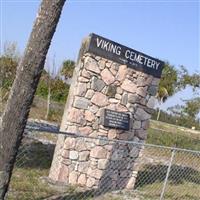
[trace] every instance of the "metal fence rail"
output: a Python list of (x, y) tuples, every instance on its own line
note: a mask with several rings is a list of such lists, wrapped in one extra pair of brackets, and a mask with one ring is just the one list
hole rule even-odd
[[(110, 164), (106, 166), (99, 188), (89, 190), (83, 186), (61, 185), (59, 186), (49, 180), (48, 177), (55, 145), (52, 138), (52, 134), (46, 132), (57, 132), (56, 129), (50, 131), (48, 126), (46, 129), (41, 127), (36, 131), (44, 132), (44, 133), (37, 134), (37, 139), (29, 135), (24, 137), (17, 159), (14, 170), (7, 199), (52, 199), (81, 200), (139, 200), (200, 200), (200, 152), (183, 149), (166, 147), (156, 145), (146, 144), (128, 141), (109, 140), (105, 138), (90, 138), (75, 134), (60, 133), (72, 138), (79, 138), (83, 143), (92, 143), (98, 139), (101, 143), (114, 145), (119, 149), (125, 146), (131, 148), (136, 146), (140, 146), (142, 150), (142, 155), (137, 162), (139, 169), (134, 189), (129, 190), (125, 189), (128, 179), (135, 174), (133, 174), (134, 169), (130, 169), (131, 165), (128, 167), (126, 160), (126, 155), (124, 155), (124, 162), (118, 162), (116, 157), (113, 162), (112, 158)], [(129, 157), (129, 164), (135, 161), (135, 157)], [(124, 168), (124, 173), (118, 173), (118, 168)], [(90, 180), (95, 182), (95, 177)], [(113, 183), (115, 183), (115, 189), (113, 189)], [(79, 172), (79, 168), (77, 166), (77, 173)], [(95, 165), (95, 159), (93, 161)], [(29, 128), (29, 130), (34, 128)]]

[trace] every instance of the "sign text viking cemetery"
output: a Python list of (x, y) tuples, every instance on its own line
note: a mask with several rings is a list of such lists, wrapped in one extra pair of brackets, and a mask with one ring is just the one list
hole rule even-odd
[(144, 54), (135, 50), (122, 45), (105, 38), (102, 37), (95, 34), (91, 34), (91, 38), (89, 46), (87, 51), (96, 55), (102, 56), (104, 58), (112, 60), (112, 61), (127, 65), (129, 67), (143, 72), (154, 76), (159, 78), (161, 77), (161, 73), (164, 65), (164, 62)]

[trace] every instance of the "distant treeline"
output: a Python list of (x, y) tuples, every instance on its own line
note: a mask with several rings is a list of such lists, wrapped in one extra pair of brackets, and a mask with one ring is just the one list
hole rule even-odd
[[(194, 119), (190, 119), (190, 117), (186, 116), (177, 116), (170, 114), (165, 111), (161, 110), (160, 113), (159, 121), (165, 122), (167, 123), (176, 125), (181, 126), (188, 128), (190, 128), (194, 126), (196, 128), (194, 129), (200, 130), (200, 121), (199, 119), (195, 120)], [(156, 109), (152, 116), (152, 119), (155, 120), (157, 119), (157, 115), (159, 111), (160, 110)]]

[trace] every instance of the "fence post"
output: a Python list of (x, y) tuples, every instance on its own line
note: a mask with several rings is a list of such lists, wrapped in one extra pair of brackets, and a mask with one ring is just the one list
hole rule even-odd
[(172, 164), (175, 154), (175, 151), (177, 150), (173, 149), (172, 152), (169, 165), (168, 167), (166, 176), (164, 182), (161, 194), (160, 199), (161, 200), (163, 200), (165, 191), (166, 189), (168, 179)]

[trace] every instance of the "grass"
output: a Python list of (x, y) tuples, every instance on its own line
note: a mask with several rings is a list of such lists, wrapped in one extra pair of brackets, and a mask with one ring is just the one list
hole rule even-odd
[[(199, 190), (200, 188), (198, 184), (192, 184), (188, 182), (185, 182), (180, 185), (168, 184), (166, 188), (166, 191), (164, 197), (165, 200), (199, 200), (200, 194)], [(142, 194), (145, 200), (159, 200), (161, 191), (163, 186), (163, 184), (159, 182), (156, 182), (150, 185), (147, 185), (139, 189), (139, 190)]]
[[(92, 197), (92, 191), (87, 192), (79, 190), (79, 188), (71, 187), (67, 187), (64, 193), (47, 184), (41, 177), (45, 177), (48, 176), (54, 149), (54, 145), (45, 145), (39, 142), (29, 139), (25, 139), (19, 153), (11, 181), (9, 194), (7, 200), (37, 200), (44, 199), (51, 196), (60, 195), (66, 200), (105, 200), (131, 200), (137, 197), (141, 200), (155, 200), (159, 198), (163, 185), (167, 170), (167, 166), (165, 162), (161, 162), (161, 160), (168, 161), (172, 151), (162, 149), (158, 151), (158, 149), (148, 147), (144, 152), (145, 157), (155, 158), (159, 159), (150, 164), (144, 162), (144, 165), (140, 169), (134, 191), (124, 192), (109, 192), (99, 196)], [(195, 200), (199, 199), (200, 183), (200, 173), (199, 169), (200, 163), (200, 158), (185, 152), (177, 152), (170, 174), (165, 197), (166, 200)]]
[(33, 141), (23, 141), (23, 146), (20, 150), (13, 173), (10, 185), (10, 191), (7, 199), (12, 200), (21, 200), (42, 199), (45, 197), (50, 196), (57, 193), (56, 191), (46, 184), (41, 181), (40, 177), (48, 176), (48, 174), (51, 163), (53, 152), (54, 146), (44, 145), (41, 143)]
[(151, 128), (149, 128), (148, 131), (147, 143), (152, 144), (161, 145), (165, 146), (182, 148), (186, 149), (190, 149), (200, 151), (200, 134), (195, 134), (189, 133), (191, 134), (186, 133), (183, 131), (179, 131), (173, 132), (163, 131)]
[[(154, 161), (149, 167), (146, 162), (140, 169), (136, 184), (136, 190), (129, 193), (114, 193), (110, 192), (94, 198), (89, 194), (82, 192), (77, 188), (67, 187), (65, 193), (58, 192), (59, 191), (46, 183), (41, 177), (45, 177), (48, 176), (54, 149), (54, 145), (45, 145), (39, 142), (32, 140), (24, 140), (21, 148), (19, 154), (13, 173), (10, 186), (10, 190), (7, 200), (37, 200), (44, 199), (50, 196), (59, 195), (64, 195), (66, 200), (82, 200), (80, 199), (89, 200), (126, 200), (132, 199), (137, 196), (141, 200), (154, 200), (159, 199), (167, 169), (166, 161), (169, 161), (172, 152), (163, 148), (158, 148), (146, 147), (144, 153), (145, 157), (152, 159)], [(200, 174), (199, 170), (200, 162), (199, 155), (185, 152), (176, 152), (172, 170), (167, 187), (165, 195), (165, 200), (199, 200), (200, 194)], [(195, 134), (189, 131), (182, 130), (164, 123), (152, 122), (151, 123), (148, 133), (147, 143), (195, 150), (200, 151), (200, 134)], [(34, 105), (31, 110), (30, 117), (40, 119), (44, 119), (45, 114), (45, 108), (37, 105)], [(51, 141), (55, 143), (57, 136), (47, 133), (33, 133), (37, 138)], [(60, 123), (63, 114), (55, 109), (50, 112), (50, 121)], [(157, 129), (163, 129), (168, 131), (162, 131)]]

